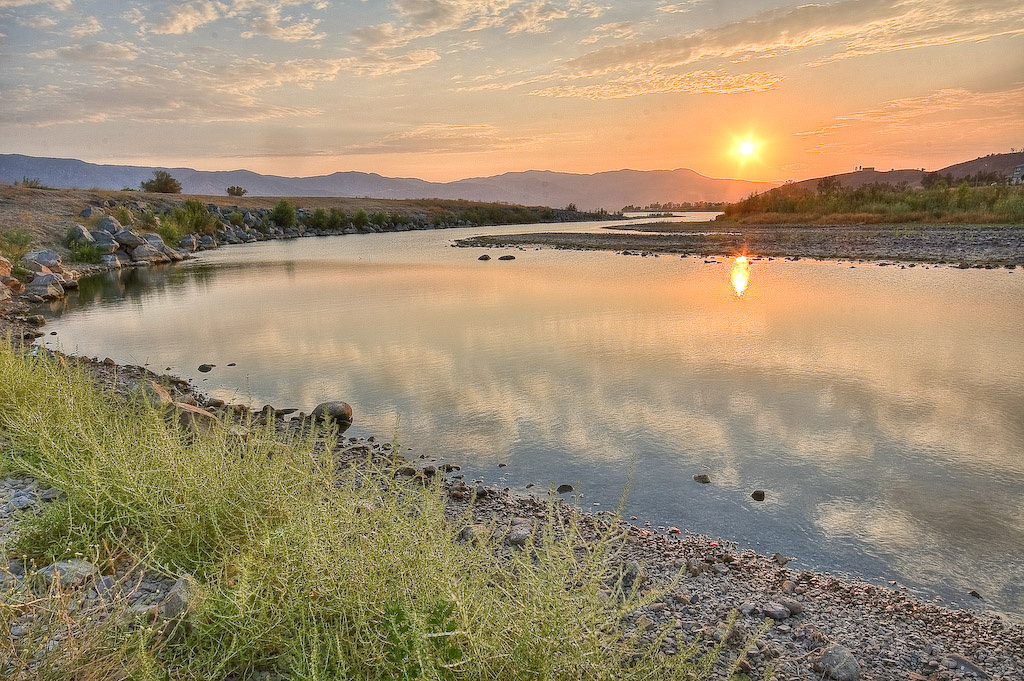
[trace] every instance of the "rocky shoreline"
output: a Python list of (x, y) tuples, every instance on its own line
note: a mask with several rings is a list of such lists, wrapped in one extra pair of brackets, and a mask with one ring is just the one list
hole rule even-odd
[(655, 223), (620, 228), (634, 232), (652, 232), (647, 234), (621, 233), (610, 227), (607, 233), (547, 233), (500, 236), (481, 236), (458, 240), (456, 244), (463, 247), (488, 247), (531, 246), (575, 250), (606, 250), (628, 255), (654, 253), (701, 256), (733, 256), (742, 253), (764, 257), (947, 264), (960, 267), (1001, 268), (1013, 269), (1024, 264), (1024, 225), (992, 226), (862, 225), (853, 226), (839, 225), (748, 225), (716, 222), (712, 223)]
[[(670, 585), (655, 601), (632, 614), (630, 630), (650, 641), (665, 632), (661, 647), (666, 654), (676, 653), (697, 639), (702, 651), (721, 644), (725, 663), (741, 657), (740, 669), (752, 679), (814, 680), (901, 679), (940, 681), (975, 678), (1014, 681), (1024, 678), (1024, 626), (991, 616), (946, 608), (914, 598), (901, 590), (786, 567), (787, 557), (762, 555), (671, 527), (666, 535), (636, 527), (604, 513), (590, 514), (574, 509), (585, 528), (617, 524), (626, 536), (621, 557), (628, 562), (630, 579), (644, 591)], [(467, 541), (488, 527), (497, 527), (506, 545), (522, 545), (548, 511), (548, 503), (565, 504), (562, 500), (523, 495), (491, 487), (466, 485), (456, 463), (402, 458), (385, 443), (348, 438), (353, 461), (367, 456), (392, 468), (394, 474), (442, 483), (453, 519), (470, 508), (474, 522), (462, 531)], [(91, 370), (100, 381), (128, 394), (147, 384), (161, 386), (170, 401), (190, 407), (194, 418), (214, 417), (225, 410), (246, 410), (206, 397), (180, 378), (156, 375), (141, 367), (119, 366), (109, 360), (67, 357)], [(187, 582), (154, 574), (136, 574), (128, 600), (133, 608), (150, 616), (170, 616), (187, 604)], [(16, 476), (0, 481), (0, 544), (20, 513), (33, 512), (60, 495), (60, 490), (44, 489), (32, 478)], [(27, 309), (32, 299), (23, 295), (0, 303), (0, 334), (10, 333), (27, 341), (40, 335)], [(66, 579), (94, 580), (95, 599), (115, 588), (87, 565), (72, 561), (42, 568), (63, 573)], [(265, 408), (251, 417), (273, 420), (279, 429), (300, 428), (301, 419), (289, 419), (286, 412)], [(20, 579), (28, 567), (13, 560), (6, 567), (6, 580)], [(560, 235), (574, 237), (602, 237), (606, 235)], [(772, 626), (759, 634), (765, 621)]]
[[(784, 681), (815, 679), (839, 681), (898, 679), (945, 681), (976, 678), (1009, 681), (1024, 679), (1024, 626), (995, 617), (923, 602), (900, 590), (787, 567), (789, 559), (779, 554), (769, 557), (717, 540), (671, 528), (664, 535), (632, 525), (607, 512), (589, 514), (556, 497), (538, 497), (490, 487), (466, 485), (456, 463), (404, 457), (387, 443), (344, 436), (348, 463), (371, 461), (396, 476), (440, 483), (447, 498), (450, 518), (462, 518), (468, 510), (474, 520), (461, 531), (465, 541), (492, 530), (509, 547), (523, 546), (555, 503), (577, 516), (586, 532), (616, 525), (625, 538), (621, 553), (630, 585), (659, 595), (656, 600), (632, 613), (628, 632), (650, 642), (665, 633), (660, 650), (672, 655), (698, 640), (701, 653), (721, 645), (720, 673), (733, 661), (740, 658), (740, 670), (752, 679), (774, 678)], [(144, 368), (85, 358), (65, 357), (87, 368), (101, 382), (128, 396), (141, 388), (167, 404), (185, 405), (202, 418), (244, 414), (258, 422), (272, 419), (278, 430), (302, 428), (303, 419), (267, 406), (257, 412), (201, 395), (189, 382), (170, 376), (158, 376)], [(101, 578), (94, 566), (73, 559), (41, 568), (44, 576), (60, 571), (69, 582), (95, 579), (93, 599), (109, 598), (114, 588), (130, 589), (123, 594), (135, 611), (152, 618), (172, 616), (187, 606), (188, 578), (170, 579), (154, 572)], [(32, 512), (59, 496), (59, 490), (47, 489), (31, 478), (16, 475), (0, 481), (0, 545), (20, 513)], [(20, 579), (30, 567), (16, 560), (6, 565), (7, 580)]]

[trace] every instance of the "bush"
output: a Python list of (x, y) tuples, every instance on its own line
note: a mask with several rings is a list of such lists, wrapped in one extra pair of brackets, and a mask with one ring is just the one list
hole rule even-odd
[(242, 213), (238, 211), (234, 211), (228, 215), (228, 220), (230, 224), (236, 227), (241, 227), (244, 223), (244, 217)]
[(367, 212), (363, 209), (361, 209), (353, 216), (352, 221), (355, 226), (359, 228), (364, 228), (368, 226), (370, 221)]
[(337, 230), (343, 229), (348, 220), (346, 213), (343, 209), (335, 208), (331, 208), (329, 213), (328, 222), (328, 226), (330, 229)]
[(28, 253), (31, 249), (33, 241), (32, 236), (22, 229), (10, 229), (0, 233), (0, 255), (4, 255), (16, 266), (18, 266), (23, 256)]
[(247, 190), (239, 186), (231, 186), (227, 188), (227, 195), (231, 196), (238, 197), (244, 196), (247, 192)]
[(151, 180), (141, 182), (140, 185), (142, 191), (158, 193), (181, 193), (182, 189), (180, 182), (171, 176), (168, 172), (162, 170), (158, 170), (153, 173), (155, 177)]
[(328, 212), (322, 207), (317, 207), (314, 211), (305, 221), (306, 226), (313, 229), (322, 230), (327, 228), (329, 221)]
[(206, 204), (194, 199), (187, 199), (184, 204), (173, 209), (160, 223), (156, 230), (167, 244), (176, 245), (184, 235), (190, 234), (212, 235), (219, 224), (217, 216), (209, 210)]
[(274, 208), (271, 213), (271, 219), (277, 227), (286, 228), (293, 227), (296, 223), (296, 210), (287, 200), (281, 199)]
[(126, 228), (131, 226), (135, 220), (133, 213), (126, 205), (119, 205), (112, 213), (113, 217)]
[[(601, 591), (622, 586), (621, 532), (614, 523), (588, 531), (554, 502), (525, 550), (506, 550), (498, 540), (459, 541), (460, 529), (471, 517), (447, 519), (444, 488), (397, 480), (385, 470), (339, 467), (344, 441), (331, 431), (275, 433), (274, 424), (216, 422), (205, 432), (184, 431), (176, 419), (141, 398), (128, 400), (96, 387), (82, 370), (44, 355), (22, 355), (0, 344), (0, 435), (8, 446), (0, 451), (0, 467), (26, 473), (63, 492), (39, 516), (26, 515), (11, 550), (41, 562), (78, 555), (100, 566), (135, 555), (169, 575), (192, 574), (196, 584), (186, 627), (167, 637), (161, 627), (134, 626), (135, 618), (108, 618), (116, 648), (89, 678), (121, 677), (123, 669), (146, 669), (138, 678), (247, 678), (256, 671), (275, 670), (285, 678), (416, 679), (673, 679), (710, 677), (710, 670), (680, 656), (659, 655), (663, 635), (647, 643), (626, 635), (627, 617), (662, 594), (628, 590), (619, 597), (603, 598)], [(0, 609), (0, 630), (6, 630), (20, 611), (20, 607)], [(79, 624), (74, 610), (65, 613), (64, 632)]]
[(84, 263), (98, 264), (102, 262), (102, 255), (95, 244), (80, 244), (71, 247), (70, 251), (72, 261)]

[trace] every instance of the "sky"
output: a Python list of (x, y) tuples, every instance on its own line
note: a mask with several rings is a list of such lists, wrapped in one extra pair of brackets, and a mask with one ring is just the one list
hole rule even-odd
[(0, 0), (0, 152), (91, 161), (303, 176), (353, 170), (439, 181), (533, 169), (588, 173), (627, 168), (643, 170), (688, 167), (708, 176), (780, 181), (851, 171), (855, 166), (936, 168), (975, 157), (1024, 147), (1024, 5), (1014, 0), (846, 0), (806, 2), (779, 0), (282, 0), (192, 0), (180, 3), (119, 0)]

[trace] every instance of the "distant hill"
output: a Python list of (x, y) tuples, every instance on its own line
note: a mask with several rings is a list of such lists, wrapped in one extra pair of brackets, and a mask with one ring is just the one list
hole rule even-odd
[(619, 170), (586, 175), (548, 171), (526, 171), (440, 183), (411, 178), (391, 178), (372, 173), (343, 172), (311, 177), (289, 177), (259, 174), (248, 170), (220, 171), (199, 171), (188, 168), (163, 168), (121, 165), (100, 165), (72, 159), (43, 158), (12, 154), (0, 154), (0, 182), (15, 183), (25, 178), (38, 179), (43, 185), (62, 188), (136, 189), (143, 180), (151, 179), (154, 170), (166, 170), (181, 183), (185, 194), (224, 195), (228, 186), (237, 185), (246, 189), (251, 196), (340, 196), (402, 199), (431, 198), (459, 199), (549, 206), (559, 208), (574, 202), (582, 210), (606, 209), (613, 212), (628, 204), (643, 205), (660, 202), (734, 201), (773, 187), (778, 183), (709, 178), (689, 169), (649, 171)]
[[(936, 171), (926, 171), (918, 169), (895, 169), (887, 171), (878, 171), (874, 169), (868, 169), (833, 175), (845, 188), (855, 188), (872, 183), (886, 183), (895, 185), (905, 181), (911, 186), (921, 186), (922, 178), (929, 172), (937, 172), (942, 175), (951, 174), (956, 181), (970, 175), (976, 175), (980, 172), (994, 172), (1008, 177), (1017, 165), (1024, 164), (1024, 151), (1015, 153), (993, 154), (942, 168)], [(813, 178), (794, 183), (794, 187), (815, 189), (819, 178)]]

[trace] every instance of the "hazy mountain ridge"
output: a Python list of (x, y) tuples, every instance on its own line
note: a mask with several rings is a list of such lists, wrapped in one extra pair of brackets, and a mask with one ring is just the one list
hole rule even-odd
[(176, 168), (95, 164), (73, 159), (44, 158), (13, 154), (0, 154), (0, 182), (14, 183), (26, 178), (37, 179), (45, 186), (111, 189), (137, 188), (142, 181), (152, 178), (153, 170), (165, 170), (181, 182), (184, 194), (224, 195), (228, 186), (243, 186), (252, 196), (346, 196), (403, 199), (426, 198), (464, 199), (562, 207), (574, 202), (581, 210), (603, 208), (614, 211), (628, 204), (643, 205), (657, 202), (714, 201), (733, 201), (772, 187), (778, 183), (709, 178), (689, 169), (646, 171), (627, 170), (607, 171), (590, 175), (535, 170), (472, 178), (443, 183), (411, 178), (392, 178), (373, 173), (350, 171), (310, 177), (290, 177), (261, 174), (246, 170), (220, 171), (199, 171), (189, 168)]
[[(928, 171), (917, 169), (894, 169), (887, 171), (879, 171), (872, 168), (828, 176), (836, 178), (844, 188), (854, 188), (875, 183), (885, 183), (895, 185), (906, 181), (910, 186), (919, 187), (925, 175), (931, 172), (936, 172), (942, 175), (951, 174), (955, 180), (982, 172), (993, 172), (1006, 176), (1010, 175), (1015, 167), (1024, 163), (1024, 152), (993, 154), (954, 164), (935, 171)], [(793, 183), (798, 187), (815, 189), (819, 178), (812, 178)]]

